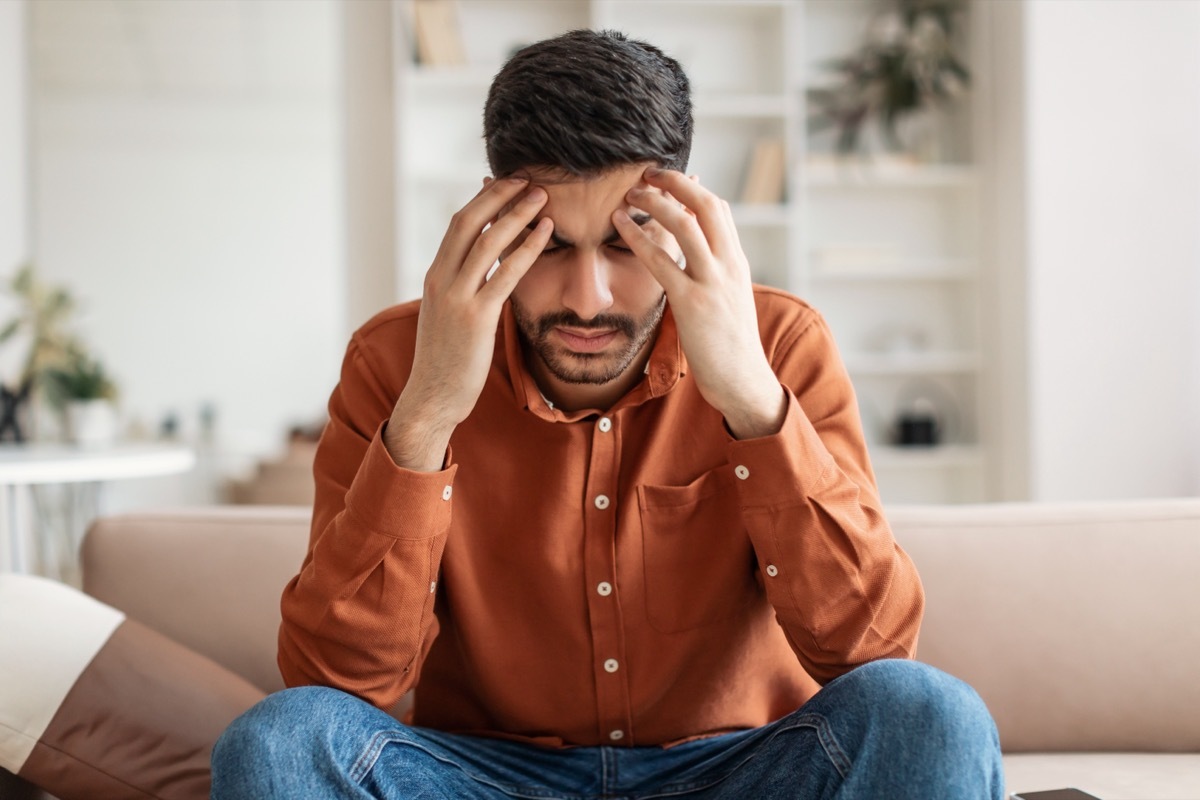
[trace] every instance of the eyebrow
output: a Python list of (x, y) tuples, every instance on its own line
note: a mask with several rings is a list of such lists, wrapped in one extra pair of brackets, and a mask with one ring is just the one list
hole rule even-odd
[[(557, 231), (553, 231), (550, 236), (550, 241), (557, 247), (572, 247), (575, 243), (558, 235)], [(652, 217), (646, 213), (631, 214), (632, 221), (640, 227), (651, 221)], [(621, 240), (621, 236), (614, 227), (608, 235), (602, 240), (601, 245), (611, 244)], [(536, 221), (526, 226), (531, 232), (536, 225)]]

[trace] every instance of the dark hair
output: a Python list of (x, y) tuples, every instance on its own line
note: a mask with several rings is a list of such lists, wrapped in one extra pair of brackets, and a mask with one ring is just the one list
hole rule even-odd
[(655, 47), (615, 31), (576, 30), (525, 47), (512, 56), (493, 80), (484, 108), (484, 132), (488, 161), (494, 176), (503, 177), (525, 168), (551, 168), (573, 176), (590, 176), (623, 164), (651, 161), (664, 168), (686, 170), (692, 142), (693, 124), (689, 82), (680, 64)]

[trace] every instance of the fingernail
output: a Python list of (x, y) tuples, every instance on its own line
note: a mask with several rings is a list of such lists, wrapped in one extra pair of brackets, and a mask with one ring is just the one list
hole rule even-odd
[(624, 209), (617, 209), (614, 213), (614, 219), (618, 222), (623, 223), (632, 221), (629, 215)]
[(517, 176), (514, 176), (507, 178), (507, 181), (513, 184), (522, 184), (528, 182), (528, 178)]
[(664, 170), (658, 167), (650, 167), (646, 169), (644, 174), (652, 177), (661, 174)]
[(525, 197), (525, 201), (531, 203), (540, 202), (544, 200), (546, 196), (545, 190), (539, 187), (535, 187), (529, 191)]

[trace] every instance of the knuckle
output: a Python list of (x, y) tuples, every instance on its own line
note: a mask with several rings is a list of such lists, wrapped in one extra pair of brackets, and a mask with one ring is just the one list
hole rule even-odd
[(717, 196), (710, 193), (706, 193), (700, 197), (697, 204), (699, 205), (701, 210), (713, 213), (715, 213), (721, 210), (723, 201)]
[(491, 226), (482, 232), (476, 240), (478, 248), (486, 251), (491, 249), (497, 244), (500, 235), (495, 226)]
[(474, 216), (468, 207), (459, 210), (451, 217), (450, 226), (450, 232), (454, 235), (459, 235), (469, 230), (474, 226)]

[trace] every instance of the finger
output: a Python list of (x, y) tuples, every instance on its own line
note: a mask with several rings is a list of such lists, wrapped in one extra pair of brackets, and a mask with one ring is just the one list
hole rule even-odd
[(435, 267), (457, 274), (467, 254), (484, 227), (499, 213), (502, 208), (526, 188), (528, 181), (523, 178), (508, 178), (493, 181), (481, 189), (479, 193), (452, 217), (435, 258)]
[(714, 258), (713, 249), (700, 225), (699, 220), (686, 209), (660, 193), (634, 187), (627, 193), (626, 198), (631, 205), (643, 210), (673, 235), (680, 246), (686, 259), (689, 270), (697, 279), (706, 275)]
[(642, 178), (651, 186), (664, 190), (694, 213), (714, 253), (724, 256), (729, 254), (729, 247), (736, 238), (729, 222), (725, 217), (721, 198), (701, 185), (698, 180), (693, 180), (674, 170), (663, 170), (647, 169)]
[(525, 241), (504, 259), (479, 291), (478, 295), (480, 299), (488, 302), (499, 303), (507, 299), (525, 274), (545, 248), (554, 226), (550, 217), (543, 217), (525, 239)]
[(723, 199), (721, 200), (725, 216), (728, 222), (729, 229), (739, 250), (741, 249), (740, 237), (734, 216), (732, 208), (728, 201)]
[(650, 237), (640, 226), (633, 222), (628, 213), (621, 209), (617, 209), (612, 216), (614, 227), (639, 260), (644, 264), (669, 297), (679, 292), (688, 277), (669, 253)]
[(460, 273), (463, 281), (474, 291), (481, 285), (487, 273), (505, 251), (524, 232), (549, 199), (545, 189), (535, 186), (499, 215), (486, 230), (479, 235), (464, 259)]

